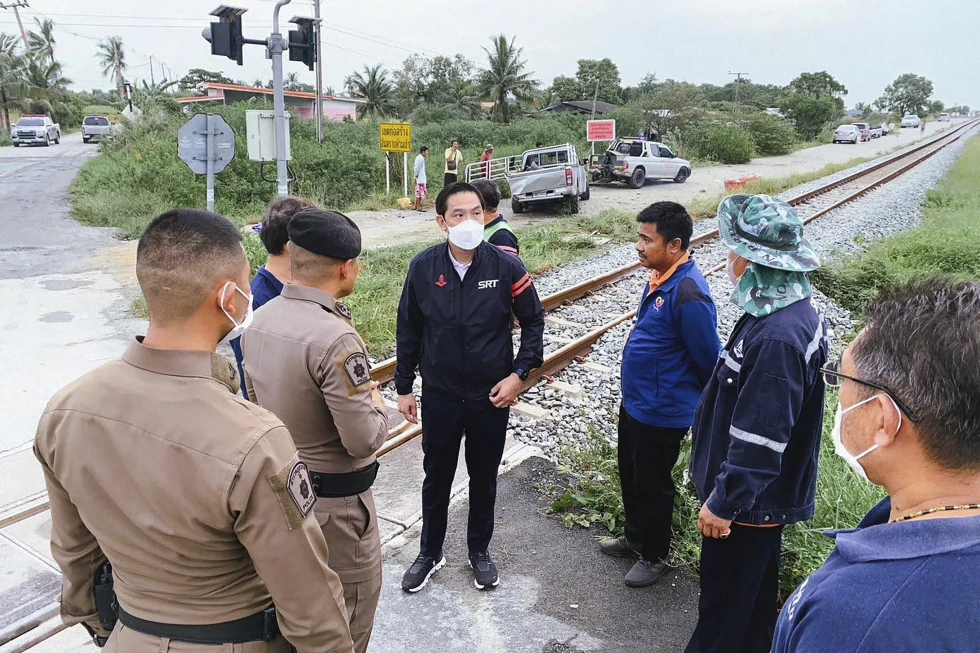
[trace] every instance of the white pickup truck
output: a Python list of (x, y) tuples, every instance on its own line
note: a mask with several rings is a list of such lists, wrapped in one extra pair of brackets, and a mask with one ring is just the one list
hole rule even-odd
[(514, 157), (504, 157), (467, 165), (464, 178), (469, 182), (477, 178), (506, 179), (510, 187), (512, 212), (521, 214), (531, 205), (546, 203), (562, 203), (570, 213), (578, 213), (580, 202), (591, 198), (586, 169), (578, 160), (575, 146), (567, 143), (562, 145), (539, 148), (525, 151), (519, 161)]
[(679, 158), (666, 146), (661, 143), (638, 139), (619, 139), (603, 154), (593, 156), (590, 160), (588, 169), (593, 182), (602, 183), (620, 181), (635, 189), (641, 188), (647, 179), (668, 179), (678, 183), (683, 183), (691, 176), (692, 166), (689, 161)]
[(84, 143), (88, 143), (93, 140), (98, 141), (112, 133), (112, 125), (106, 116), (87, 116), (83, 119), (82, 126), (82, 138)]
[(23, 144), (41, 144), (48, 147), (52, 142), (56, 144), (60, 143), (61, 134), (59, 125), (53, 122), (50, 117), (42, 115), (22, 116), (11, 130), (11, 137), (15, 148)]

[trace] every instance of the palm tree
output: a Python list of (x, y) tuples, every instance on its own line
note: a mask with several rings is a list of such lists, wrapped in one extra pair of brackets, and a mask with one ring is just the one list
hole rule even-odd
[[(383, 117), (391, 113), (393, 101), (394, 86), (388, 79), (388, 74), (380, 63), (372, 67), (364, 66), (364, 74), (355, 71), (349, 78), (353, 91), (352, 96), (366, 100), (364, 104), (359, 104), (357, 108), (357, 118), (368, 117)], [(345, 79), (345, 84), (349, 81)]]
[(559, 95), (549, 88), (541, 92), (534, 98), (533, 103), (534, 108), (539, 109), (543, 109), (557, 104), (561, 102)]
[(8, 107), (9, 103), (8, 90), (11, 90), (21, 82), (25, 60), (24, 56), (18, 52), (18, 39), (12, 35), (0, 33), (0, 103), (2, 103), (3, 117), (3, 128), (9, 130), (11, 126)]
[(536, 82), (530, 78), (531, 72), (525, 72), (526, 61), (521, 58), (523, 49), (514, 47), (515, 36), (508, 41), (505, 35), (501, 34), (492, 38), (492, 50), (483, 48), (487, 55), (488, 67), (481, 72), (480, 81), (484, 98), (494, 103), (492, 117), (502, 122), (507, 122), (509, 117), (507, 102), (509, 95), (521, 101), (532, 101)]
[(457, 76), (450, 79), (444, 97), (445, 101), (453, 106), (462, 113), (472, 118), (479, 115), (482, 110), (479, 100), (479, 92), (475, 85), (469, 80)]
[(103, 74), (108, 77), (114, 77), (117, 89), (122, 96), (125, 83), (124, 74), (127, 68), (122, 40), (121, 37), (113, 36), (98, 42), (97, 58), (102, 68)]
[(62, 65), (57, 61), (45, 62), (32, 57), (28, 61), (23, 73), (23, 84), (28, 90), (28, 95), (32, 91), (47, 91), (53, 93), (65, 91), (72, 81), (64, 76)]
[(42, 20), (35, 18), (34, 20), (38, 28), (38, 32), (30, 31), (28, 35), (28, 40), (32, 56), (40, 58), (40, 60), (54, 63), (54, 47), (56, 41), (54, 35), (54, 24), (52, 20), (46, 18)]
[(295, 87), (301, 83), (298, 76), (298, 73), (292, 72), (285, 77), (284, 82), (284, 90), (295, 90)]

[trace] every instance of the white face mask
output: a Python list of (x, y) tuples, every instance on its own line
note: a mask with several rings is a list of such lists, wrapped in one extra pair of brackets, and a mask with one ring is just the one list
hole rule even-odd
[[(842, 410), (839, 402), (832, 431), (832, 436), (836, 454), (844, 460), (857, 475), (870, 484), (870, 481), (863, 467), (860, 463), (860, 459), (878, 449), (880, 445), (876, 444), (857, 455), (851, 454), (844, 445), (842, 439), (842, 418), (849, 412), (877, 398), (878, 394)], [(896, 404), (895, 408), (899, 415), (899, 430), (901, 425), (902, 415)]]
[(726, 270), (727, 274), (732, 286), (737, 286), (740, 278), (736, 274), (734, 270), (734, 264), (737, 259), (733, 259), (729, 258), (726, 264)]
[(236, 284), (235, 291), (248, 300), (248, 304), (245, 315), (241, 322), (236, 322), (234, 318), (224, 309), (225, 295), (229, 285), (233, 283), (229, 281), (224, 285), (221, 295), (222, 304), (221, 309), (232, 323), (234, 327), (229, 332), (218, 344), (226, 343), (241, 336), (252, 322), (253, 318), (253, 295), (246, 295)]
[(448, 227), (448, 237), (449, 241), (461, 249), (469, 251), (477, 248), (483, 240), (484, 228), (483, 223), (473, 220), (468, 219), (455, 226)]

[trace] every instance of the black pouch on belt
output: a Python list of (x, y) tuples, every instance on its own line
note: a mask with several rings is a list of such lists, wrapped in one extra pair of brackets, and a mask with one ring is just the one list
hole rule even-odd
[(371, 465), (356, 472), (344, 474), (333, 474), (310, 471), (310, 475), (315, 494), (322, 498), (337, 498), (357, 495), (371, 488), (376, 479), (380, 463), (376, 461)]
[(96, 609), (101, 627), (106, 631), (112, 631), (118, 618), (118, 605), (114, 591), (114, 583), (111, 563), (107, 561), (96, 569), (94, 581), (94, 596)]

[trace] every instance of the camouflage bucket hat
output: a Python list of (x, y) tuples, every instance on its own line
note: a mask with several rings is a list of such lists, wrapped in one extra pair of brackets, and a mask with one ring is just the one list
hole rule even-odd
[(793, 208), (785, 202), (767, 195), (742, 195), (730, 195), (720, 203), (717, 213), (720, 235), (727, 246), (740, 257), (763, 266), (786, 271), (806, 272), (816, 269), (820, 266), (819, 258), (811, 245), (803, 236), (803, 224)]

